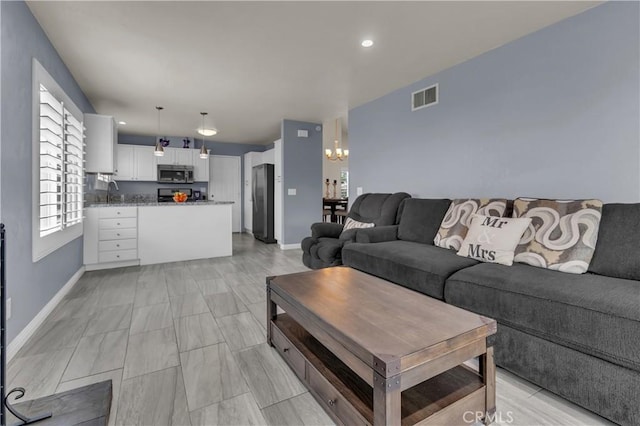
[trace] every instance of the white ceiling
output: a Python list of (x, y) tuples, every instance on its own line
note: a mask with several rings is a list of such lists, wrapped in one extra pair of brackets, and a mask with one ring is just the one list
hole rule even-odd
[[(279, 137), (281, 118), (318, 122), (347, 114), (349, 109), (594, 6), (598, 2), (481, 2), (239, 2), (167, 2), (29, 1), (28, 5), (98, 113), (111, 115), (128, 123), (120, 132), (153, 135), (157, 133), (156, 104), (166, 107), (162, 117), (162, 134), (177, 136), (194, 136), (201, 122), (200, 111), (210, 112), (206, 123), (219, 129), (219, 134), (207, 140), (248, 143), (268, 143)], [(364, 49), (359, 44), (366, 37), (376, 41), (372, 48)]]

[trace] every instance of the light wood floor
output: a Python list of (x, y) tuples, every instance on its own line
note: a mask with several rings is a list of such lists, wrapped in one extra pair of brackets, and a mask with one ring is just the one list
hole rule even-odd
[[(86, 273), (31, 339), (9, 364), (7, 375), (9, 387), (21, 386), (27, 389), (26, 399), (36, 398), (107, 379), (112, 379), (114, 392), (110, 425), (213, 425), (217, 424), (324, 425), (332, 422), (276, 353), (266, 345), (265, 318), (265, 276), (304, 271), (299, 250), (280, 251), (275, 245), (265, 245), (246, 235), (234, 235), (234, 253), (232, 257)], [(503, 370), (497, 369), (497, 425), (587, 425), (608, 424), (605, 420)]]

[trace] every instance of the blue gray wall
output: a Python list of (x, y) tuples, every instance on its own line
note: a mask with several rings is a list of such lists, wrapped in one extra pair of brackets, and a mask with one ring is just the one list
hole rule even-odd
[[(566, 198), (596, 197), (605, 201), (640, 202), (640, 82), (639, 4), (635, 2), (612, 2), (600, 6), (546, 28), (354, 109), (349, 114), (351, 194), (358, 186), (366, 191), (406, 191), (420, 197), (521, 196)], [(410, 93), (438, 82), (440, 93), (439, 104), (414, 112), (410, 110)]]
[[(299, 244), (303, 238), (310, 235), (310, 225), (315, 222), (319, 222), (321, 218), (322, 206), (322, 129), (321, 124), (288, 120), (283, 120), (281, 129), (283, 152), (283, 236), (284, 244)], [(298, 130), (308, 130), (308, 138), (300, 138), (296, 135)], [(288, 195), (288, 189), (296, 188), (296, 195)]]
[(1, 11), (1, 75), (2, 95), (1, 136), (0, 143), (2, 152), (0, 172), (0, 181), (2, 202), (1, 219), (7, 226), (7, 295), (12, 298), (12, 318), (8, 321), (7, 336), (9, 342), (22, 330), (83, 264), (82, 238), (78, 238), (36, 263), (32, 263), (32, 231), (31, 227), (32, 189), (32, 57), (36, 58), (83, 112), (96, 112), (79, 87), (24, 2), (12, 2), (2, 1), (0, 5)]
[[(254, 151), (261, 152), (268, 148), (264, 145), (248, 144), (232, 143), (218, 142), (207, 140), (206, 147), (210, 150), (212, 155), (217, 155), (240, 156), (248, 152)], [(130, 135), (118, 132), (118, 143), (122, 144), (141, 145), (151, 146), (155, 145), (156, 140), (156, 136)], [(165, 137), (170, 140), (169, 147), (176, 148), (183, 148), (183, 137), (172, 137)], [(194, 146), (194, 138), (190, 136), (191, 143), (190, 148), (200, 149), (202, 141), (199, 137), (196, 141)]]

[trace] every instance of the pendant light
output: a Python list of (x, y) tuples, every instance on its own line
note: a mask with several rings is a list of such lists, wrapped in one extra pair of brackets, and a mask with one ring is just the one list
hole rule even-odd
[(339, 143), (338, 136), (338, 120), (336, 117), (335, 123), (334, 152), (330, 149), (325, 149), (325, 155), (328, 160), (333, 161), (338, 161), (336, 160), (342, 161), (349, 156), (349, 150), (342, 150)]
[(201, 112), (202, 118), (202, 130), (203, 128), (202, 136), (202, 145), (200, 150), (199, 157), (202, 159), (208, 159), (209, 155), (207, 150), (205, 146), (205, 137), (204, 133), (205, 125), (205, 116), (209, 113), (205, 112)]
[(164, 156), (164, 149), (160, 142), (161, 137), (160, 134), (160, 114), (161, 112), (164, 108), (161, 106), (157, 106), (155, 107), (158, 112), (158, 134), (154, 151), (154, 155), (160, 157), (160, 156)]

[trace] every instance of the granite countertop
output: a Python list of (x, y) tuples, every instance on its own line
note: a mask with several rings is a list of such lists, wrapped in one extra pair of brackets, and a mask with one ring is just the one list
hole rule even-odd
[(105, 207), (139, 207), (156, 206), (160, 207), (175, 206), (203, 206), (220, 205), (235, 204), (231, 201), (192, 201), (190, 202), (181, 203), (169, 202), (164, 202), (160, 203), (156, 202), (149, 202), (127, 203), (95, 203), (85, 206), (86, 208)]

